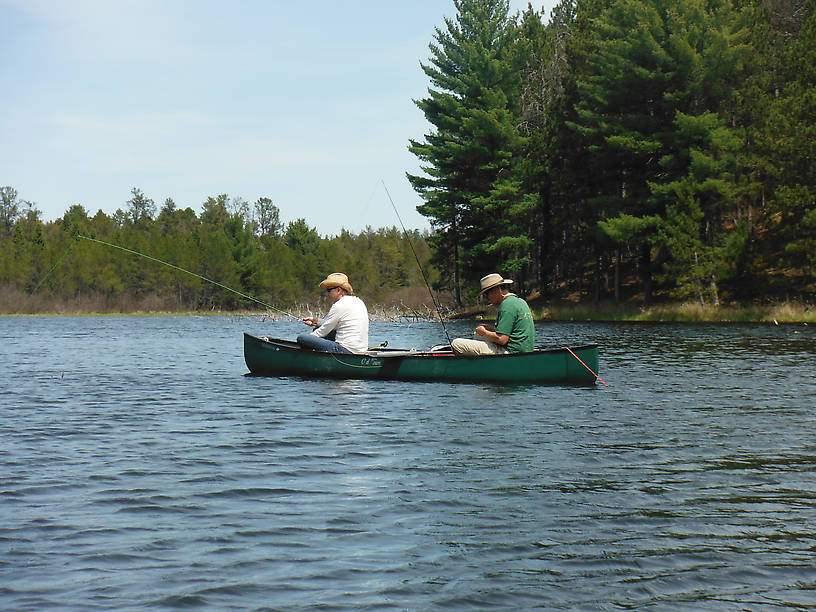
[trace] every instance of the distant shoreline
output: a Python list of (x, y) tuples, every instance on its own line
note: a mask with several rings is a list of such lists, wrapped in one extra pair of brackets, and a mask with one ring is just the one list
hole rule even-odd
[[(532, 308), (534, 317), (538, 322), (638, 322), (661, 323), (766, 323), (771, 324), (816, 323), (816, 306), (802, 303), (784, 302), (779, 304), (739, 306), (703, 306), (691, 303), (663, 304), (648, 306), (640, 306), (629, 304), (594, 304), (556, 305)], [(71, 311), (67, 308), (56, 311), (32, 313), (0, 313), (0, 317), (29, 317), (150, 316), (250, 316), (272, 321), (297, 320), (279, 313), (245, 310), (225, 311), (221, 310), (195, 311), (140, 310), (116, 312)], [(375, 305), (370, 310), (371, 320), (378, 322), (391, 322), (425, 320), (431, 321), (438, 320), (430, 309), (414, 310), (384, 307)], [(467, 320), (492, 319), (492, 312), (488, 310), (456, 318)], [(306, 316), (314, 311), (297, 309), (296, 316)]]

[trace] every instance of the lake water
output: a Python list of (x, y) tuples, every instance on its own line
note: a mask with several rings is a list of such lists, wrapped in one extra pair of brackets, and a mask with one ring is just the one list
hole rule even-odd
[[(61, 317), (0, 319), (0, 609), (434, 610), (549, 609), (576, 610), (747, 610), (816, 609), (816, 326), (539, 323), (538, 344), (566, 345), (599, 342), (603, 384), (590, 388), (285, 379), (245, 377), (241, 332), (293, 338), (304, 326), (249, 317)], [(445, 339), (435, 323), (373, 323), (371, 341), (424, 349)], [(449, 325), (451, 335), (470, 335), (470, 323)]]

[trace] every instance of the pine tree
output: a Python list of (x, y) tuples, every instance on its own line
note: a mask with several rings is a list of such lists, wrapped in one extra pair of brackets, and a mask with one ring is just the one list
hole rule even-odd
[(668, 250), (669, 257), (664, 266), (662, 277), (673, 290), (675, 297), (697, 296), (702, 303), (719, 304), (719, 283), (733, 273), (734, 264), (740, 257), (747, 239), (748, 226), (734, 214), (746, 192), (739, 176), (739, 160), (745, 148), (745, 131), (735, 123), (739, 86), (744, 80), (751, 47), (747, 44), (748, 32), (744, 15), (733, 7), (731, 0), (708, 1), (681, 0), (676, 13), (667, 13), (666, 26), (670, 34), (667, 47), (674, 75), (665, 96), (675, 109), (673, 129), (664, 136), (664, 154), (659, 163), (666, 173), (650, 185), (655, 209), (666, 209), (658, 228), (659, 244)]
[(768, 231), (766, 250), (769, 256), (768, 265), (780, 263), (790, 268), (788, 275), (791, 280), (783, 287), (785, 291), (801, 292), (811, 296), (816, 294), (816, 121), (816, 17), (816, 4), (807, 0), (776, 0), (767, 2), (770, 28), (767, 34), (767, 52), (763, 59), (769, 75), (765, 90), (767, 120), (757, 135), (761, 156), (765, 161), (768, 202), (766, 227)]
[(672, 75), (669, 55), (665, 49), (668, 38), (665, 22), (666, 4), (674, 0), (615, 0), (595, 18), (586, 20), (588, 42), (584, 51), (588, 57), (576, 77), (576, 120), (570, 124), (580, 138), (580, 145), (586, 152), (577, 171), (585, 176), (573, 172), (571, 180), (584, 185), (587, 205), (596, 211), (597, 219), (609, 219), (604, 227), (608, 236), (623, 246), (638, 248), (645, 301), (651, 298), (651, 237), (654, 217), (662, 212), (649, 204), (649, 181), (660, 181), (661, 136), (673, 122), (674, 109), (665, 96)]
[(657, 246), (670, 261), (660, 277), (671, 285), (673, 275), (680, 277), (679, 285), (692, 283), (678, 291), (700, 295), (698, 273), (704, 269), (711, 302), (718, 302), (717, 284), (723, 274), (722, 257), (738, 258), (744, 241), (744, 227), (727, 229), (725, 217), (735, 209), (744, 189), (737, 171), (739, 155), (744, 147), (744, 130), (735, 123), (737, 88), (744, 77), (746, 58), (750, 50), (743, 14), (734, 8), (732, 0), (615, 0), (585, 23), (590, 28), (586, 63), (578, 67), (576, 118), (571, 124), (588, 151), (586, 167), (587, 203), (596, 209), (604, 235), (624, 248), (638, 248), (645, 300), (651, 299), (652, 256)]
[(577, 0), (563, 0), (553, 10), (550, 22), (545, 27), (542, 15), (528, 9), (522, 16), (519, 48), (523, 59), (522, 124), (526, 139), (520, 166), (526, 210), (527, 231), (518, 235), (533, 238), (531, 270), (535, 286), (544, 290), (551, 289), (570, 274), (580, 281), (583, 271), (584, 256), (592, 251), (597, 215), (586, 203), (593, 194), (584, 143), (570, 127), (578, 121), (575, 109), (579, 97), (576, 86), (576, 75), (581, 73), (581, 63), (587, 55), (586, 47), (588, 27), (581, 28), (580, 22), (588, 19), (586, 9), (597, 9), (601, 4), (593, 3), (579, 11)]
[(516, 29), (508, 14), (508, 0), (453, 0), (458, 16), (445, 19), (445, 29), (436, 28), (430, 62), (421, 66), (433, 84), (428, 97), (415, 102), (433, 127), (422, 142), (411, 140), (409, 150), (421, 160), (424, 175), (408, 175), (409, 181), (426, 202), (417, 209), (431, 220), (436, 261), (454, 289), (457, 302), (461, 303), (461, 284), (497, 267), (503, 247), (496, 247), (496, 240), (503, 235), (502, 224), (510, 203), (518, 198), (518, 185), (513, 174), (513, 157), (520, 144), (517, 128), (519, 76), (512, 66)]

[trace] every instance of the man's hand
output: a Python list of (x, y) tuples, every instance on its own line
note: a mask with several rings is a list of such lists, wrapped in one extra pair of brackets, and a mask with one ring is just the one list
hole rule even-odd
[(475, 333), (484, 337), (488, 340), (501, 346), (505, 346), (509, 340), (509, 336), (504, 334), (499, 334), (492, 330), (489, 326), (484, 325), (480, 325), (475, 329)]

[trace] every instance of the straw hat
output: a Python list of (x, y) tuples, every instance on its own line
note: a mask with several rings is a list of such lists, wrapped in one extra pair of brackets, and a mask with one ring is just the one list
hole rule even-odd
[(318, 285), (322, 289), (328, 289), (336, 287), (340, 287), (350, 294), (354, 294), (353, 289), (349, 282), (347, 275), (342, 273), (332, 273), (327, 276), (327, 278)]
[(485, 276), (480, 279), (480, 284), (481, 288), (479, 295), (483, 294), (495, 287), (503, 285), (509, 285), (513, 283), (513, 280), (503, 278), (500, 274), (493, 273)]

